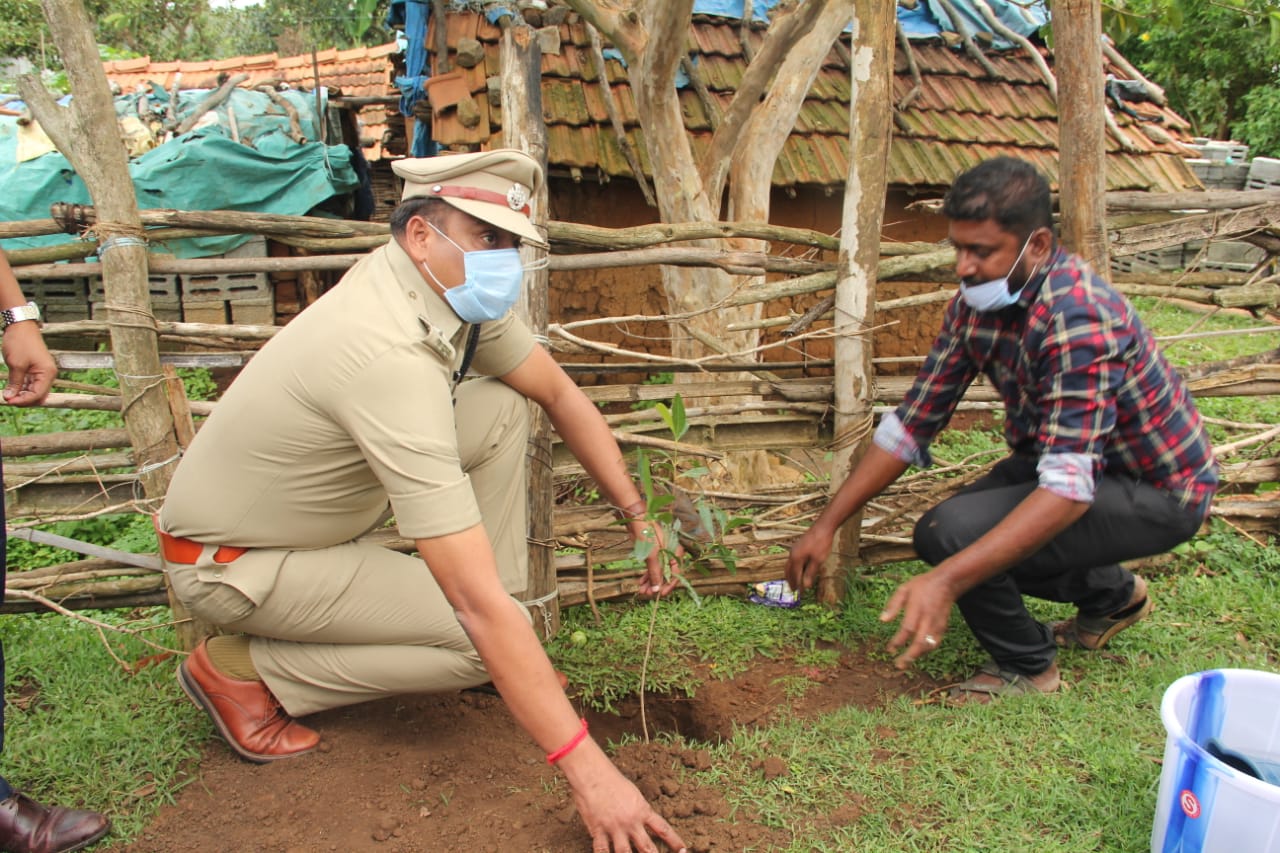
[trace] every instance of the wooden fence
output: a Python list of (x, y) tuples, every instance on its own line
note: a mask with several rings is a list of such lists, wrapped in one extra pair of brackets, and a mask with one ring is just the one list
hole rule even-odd
[[(600, 406), (623, 447), (653, 446), (678, 459), (709, 462), (713, 475), (682, 484), (730, 514), (750, 519), (723, 539), (734, 555), (732, 572), (720, 559), (705, 559), (689, 580), (704, 592), (726, 592), (781, 575), (787, 543), (807, 525), (829, 495), (820, 457), (832, 445), (832, 362), (819, 360), (775, 361), (745, 371), (741, 360), (758, 351), (687, 362), (640, 345), (630, 348), (592, 338), (593, 328), (608, 324), (670, 322), (671, 317), (651, 316), (549, 324), (548, 343), (568, 372), (615, 378), (583, 389)], [(1111, 235), (1118, 288), (1123, 292), (1254, 311), (1259, 334), (1276, 334), (1280, 288), (1274, 262), (1280, 250), (1280, 194), (1269, 191), (1166, 197), (1155, 214), (1151, 196), (1113, 193), (1107, 200), (1118, 224)], [(692, 240), (742, 235), (805, 248), (836, 249), (836, 239), (816, 232), (750, 223), (663, 224), (616, 230), (552, 221), (551, 271), (659, 264), (702, 265), (763, 278), (734, 294), (733, 304), (763, 303), (762, 349), (832, 335), (830, 293), (836, 283), (834, 265), (813, 259), (709, 250), (681, 245)], [(127, 434), (119, 428), (14, 437), (3, 440), (9, 518), (15, 535), (50, 542), (40, 524), (105, 514), (155, 511), (155, 501), (143, 498)], [(302, 306), (321, 295), (318, 273), (340, 271), (389, 238), (385, 225), (222, 212), (143, 211), (151, 240), (215, 233), (253, 233), (292, 248), (290, 257), (180, 259), (154, 257), (149, 264), (154, 276), (294, 273)], [(627, 543), (608, 508), (579, 499), (591, 486), (557, 443), (553, 455), (555, 493), (549, 497), (561, 605), (589, 603), (633, 594), (638, 574), (606, 567), (627, 554)], [(167, 600), (155, 557), (79, 546), (85, 560), (10, 575), (2, 612), (36, 609), (55, 602), (68, 609), (166, 604)], [(913, 557), (909, 531), (921, 511), (985, 470), (995, 457), (964, 460), (906, 476), (867, 508), (857, 564), (869, 567)], [(1226, 424), (1242, 437), (1218, 447), (1226, 485), (1213, 513), (1243, 530), (1276, 530), (1280, 500), (1253, 492), (1259, 484), (1280, 481), (1279, 428), (1269, 424)], [(165, 365), (238, 369), (279, 329), (273, 322), (213, 323), (156, 319)], [(876, 278), (935, 283), (933, 291), (876, 303), (876, 315), (944, 302), (952, 297), (950, 249), (932, 244), (885, 244)], [(1249, 240), (1268, 254), (1251, 269), (1182, 273), (1133, 271), (1122, 259), (1191, 241)], [(1184, 370), (1197, 397), (1275, 395), (1280, 389), (1280, 346), (1259, 356)], [(101, 275), (99, 265), (82, 261), (96, 247), (91, 233), (65, 248), (10, 252), (10, 260), (24, 285)], [(107, 323), (91, 318), (49, 323), (44, 330), (63, 370), (112, 365), (112, 355), (96, 346), (108, 338)], [(779, 478), (755, 480), (749, 490), (723, 474), (726, 454), (763, 449), (782, 461)], [(120, 397), (115, 390), (61, 382), (46, 407), (120, 411)], [(59, 219), (0, 224), (0, 237), (25, 236), (93, 225), (92, 208), (57, 211)], [(690, 433), (674, 443), (649, 402), (668, 401), (678, 394), (689, 401)], [(881, 375), (876, 382), (875, 409), (887, 412), (908, 390), (910, 376)], [(190, 402), (170, 383), (178, 430), (211, 412), (217, 403)], [(967, 394), (961, 410), (981, 413), (998, 405), (992, 389), (979, 382)], [(371, 536), (388, 547), (409, 551), (412, 545), (389, 528)], [(635, 383), (621, 379), (672, 373), (673, 381)]]

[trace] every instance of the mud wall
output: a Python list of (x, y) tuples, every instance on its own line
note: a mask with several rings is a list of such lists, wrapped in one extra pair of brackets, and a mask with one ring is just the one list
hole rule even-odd
[[(553, 274), (550, 284), (550, 315), (560, 323), (612, 316), (665, 314), (665, 300), (656, 266)], [(617, 181), (604, 185), (553, 180), (550, 186), (550, 215), (552, 219), (618, 228), (657, 222), (656, 214), (633, 184)], [(941, 322), (943, 302), (929, 306), (878, 313), (876, 325), (895, 324), (875, 332), (873, 339), (876, 357), (925, 355)], [(774, 192), (771, 219), (775, 225), (807, 228), (832, 235), (840, 230), (842, 199), (814, 188), (795, 193)], [(913, 199), (900, 192), (891, 192), (886, 203), (882, 241), (938, 241), (946, 236), (946, 221), (940, 216), (905, 211), (905, 206)], [(631, 323), (624, 328), (596, 326), (584, 334), (592, 339), (650, 352), (669, 353), (667, 327), (660, 323)], [(833, 348), (830, 340), (812, 340), (770, 350), (765, 361), (830, 360)], [(895, 281), (877, 284), (877, 298), (882, 300), (937, 290), (937, 284)], [(802, 312), (820, 300), (821, 295), (808, 295), (765, 305), (765, 316), (785, 316), (788, 311)], [(804, 256), (805, 248), (783, 244), (774, 246), (772, 251)], [(782, 339), (775, 329), (764, 333), (762, 343)], [(886, 368), (885, 372), (914, 372), (914, 367)], [(573, 362), (590, 362), (592, 357), (574, 355)], [(824, 259), (834, 260), (834, 253), (824, 253)]]

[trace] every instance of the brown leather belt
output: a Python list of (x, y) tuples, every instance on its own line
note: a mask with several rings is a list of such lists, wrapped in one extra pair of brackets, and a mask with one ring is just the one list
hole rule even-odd
[[(172, 536), (156, 527), (161, 555), (166, 562), (177, 564), (194, 565), (199, 559), (205, 546), (201, 543), (189, 539)], [(227, 564), (242, 556), (249, 549), (235, 546), (219, 546), (212, 557), (216, 563)]]

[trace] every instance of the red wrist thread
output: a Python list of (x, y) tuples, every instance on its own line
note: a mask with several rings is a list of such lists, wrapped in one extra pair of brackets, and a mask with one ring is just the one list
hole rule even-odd
[(581, 726), (578, 732), (564, 745), (553, 752), (547, 754), (546, 758), (548, 763), (553, 765), (570, 753), (574, 749), (588, 736), (588, 726), (587, 722), (584, 718), (580, 720)]

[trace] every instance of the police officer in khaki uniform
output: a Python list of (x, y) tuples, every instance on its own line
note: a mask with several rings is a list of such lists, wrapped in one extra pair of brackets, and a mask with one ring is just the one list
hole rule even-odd
[[(518, 721), (566, 774), (596, 851), (657, 851), (653, 837), (678, 850), (684, 843), (597, 747), (568, 701), (516, 595), (527, 587), (524, 469), (529, 425), (526, 398), (542, 406), (562, 439), (615, 506), (623, 508), (633, 537), (661, 535), (642, 520), (644, 503), (599, 412), (511, 312), (524, 273), (517, 248), (521, 240), (546, 245), (529, 218), (528, 200), (543, 178), (536, 162), (515, 149), (397, 161), (392, 167), (405, 181), (403, 200), (391, 216), (392, 241), (364, 258), (331, 290), (266, 344), (227, 391), (178, 466), (157, 522), (165, 566), (175, 593), (192, 612), (229, 632), (203, 642), (179, 668), (179, 682), (240, 756), (261, 763), (314, 750), (320, 737), (293, 717), (394, 694), (454, 690), (493, 681)], [(407, 555), (355, 541), (390, 514), (419, 554)], [(654, 548), (640, 592), (663, 596), (674, 587)], [(460, 381), (467, 367), (486, 377)]]

